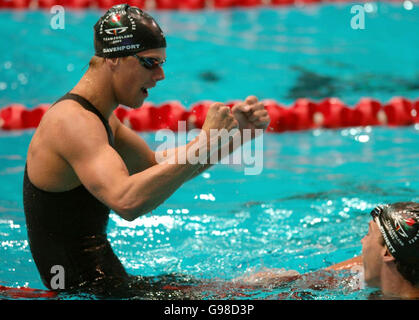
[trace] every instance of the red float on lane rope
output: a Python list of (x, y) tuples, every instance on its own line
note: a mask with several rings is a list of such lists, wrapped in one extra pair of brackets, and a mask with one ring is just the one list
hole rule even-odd
[[(156, 108), (154, 112), (154, 122), (156, 123), (155, 127), (158, 129), (168, 129), (174, 131), (178, 131), (179, 127), (179, 121), (188, 121), (189, 112), (178, 102), (169, 102), (159, 106), (159, 108)], [(185, 131), (189, 128), (185, 127)]]
[(37, 128), (43, 116), (49, 108), (51, 106), (48, 104), (42, 104), (44, 105), (40, 105), (35, 108), (31, 110), (23, 110), (23, 111), (21, 115), (22, 124), (22, 128), (26, 129), (29, 128)]
[(4, 130), (16, 130), (23, 129), (22, 118), (22, 114), (26, 108), (22, 105), (18, 104), (12, 104), (5, 108), (0, 110), (0, 128)]
[(95, 0), (65, 0), (64, 6), (73, 9), (86, 9), (96, 4)]
[(385, 113), (387, 117), (387, 124), (390, 126), (397, 126), (410, 125), (414, 123), (414, 118), (415, 116), (413, 103), (405, 98), (399, 97), (393, 97), (388, 104), (383, 107)]
[(412, 114), (414, 119), (414, 123), (419, 123), (419, 100), (417, 100), (414, 104), (414, 109), (413, 107)]
[(317, 105), (312, 101), (308, 99), (304, 98), (299, 98), (301, 99), (297, 99), (292, 107), (292, 116), (294, 123), (294, 130), (303, 130), (312, 129), (321, 125), (317, 123), (318, 119), (315, 116), (317, 109)]
[(271, 0), (271, 4), (274, 5), (281, 5), (283, 6), (288, 5), (292, 5), (297, 1), (293, 0)]
[(31, 1), (32, 0), (12, 0), (10, 4), (6, 5), (14, 9), (26, 9), (28, 8)]
[(344, 115), (350, 114), (348, 108), (343, 102), (336, 98), (327, 98), (318, 104), (316, 110), (316, 115), (319, 119), (315, 122), (319, 125), (326, 128), (337, 128), (341, 127), (346, 126), (347, 121), (344, 120)]
[(289, 130), (291, 130), (289, 126), (289, 115), (291, 111), (283, 106), (278, 104), (275, 100), (264, 100), (264, 104), (265, 108), (270, 116), (271, 121), (267, 129), (268, 132), (283, 132)]
[(181, 10), (200, 10), (204, 9), (206, 4), (206, 0), (181, 0), (180, 2), (179, 0), (178, 6), (177, 8)]
[(235, 7), (238, 3), (238, 0), (213, 0), (213, 7), (217, 9), (223, 9)]
[(380, 102), (376, 100), (368, 98), (362, 98), (356, 106), (355, 106), (351, 123), (352, 126), (365, 126), (385, 124), (385, 114), (383, 113), (382, 106)]
[(140, 107), (142, 108), (135, 109), (130, 111), (127, 117), (128, 121), (128, 122), (133, 130), (138, 131), (150, 131), (154, 130), (153, 127), (150, 116), (151, 112), (150, 109), (155, 108), (153, 104), (149, 103), (145, 103)]
[(56, 5), (64, 5), (64, 1), (60, 0), (38, 0), (37, 3), (38, 3), (38, 7), (44, 9), (50, 10), (50, 8)]
[(155, 0), (155, 4), (157, 9), (164, 10), (173, 10), (178, 9), (180, 1), (176, 0)]
[(261, 6), (263, 4), (262, 0), (238, 0), (237, 3), (238, 6), (245, 7), (254, 7)]

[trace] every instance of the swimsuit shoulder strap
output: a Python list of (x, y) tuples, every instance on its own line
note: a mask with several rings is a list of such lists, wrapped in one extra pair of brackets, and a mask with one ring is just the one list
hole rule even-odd
[(108, 122), (94, 105), (88, 101), (88, 100), (81, 96), (77, 94), (71, 93), (67, 93), (53, 104), (54, 105), (59, 102), (65, 100), (69, 100), (67, 99), (73, 100), (77, 102), (81, 105), (87, 110), (92, 112), (97, 115), (104, 125), (107, 132), (109, 144), (113, 147), (114, 147), (114, 137), (111, 129)]

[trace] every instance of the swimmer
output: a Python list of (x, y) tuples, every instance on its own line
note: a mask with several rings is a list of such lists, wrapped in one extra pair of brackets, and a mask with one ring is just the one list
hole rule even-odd
[[(112, 295), (115, 291), (124, 291), (130, 278), (108, 242), (106, 232), (110, 209), (127, 221), (131, 221), (151, 211), (160, 205), (187, 181), (209, 168), (211, 164), (191, 163), (181, 164), (156, 161), (156, 152), (152, 151), (141, 137), (118, 120), (113, 112), (120, 104), (134, 109), (141, 107), (149, 92), (157, 83), (165, 78), (163, 67), (166, 57), (166, 39), (160, 27), (152, 17), (138, 8), (124, 4), (114, 6), (103, 15), (94, 26), (94, 40), (95, 56), (90, 60), (89, 68), (73, 89), (61, 98), (48, 110), (34, 134), (28, 150), (24, 176), (23, 197), (30, 249), (44, 285), (52, 290), (51, 281), (55, 274), (50, 271), (55, 266), (61, 266), (64, 271), (64, 290), (82, 290), (94, 288), (102, 294)], [(237, 129), (265, 130), (269, 124), (269, 116), (262, 103), (253, 95), (231, 108), (220, 103), (210, 105), (201, 133), (208, 134), (211, 129)], [(183, 151), (194, 150), (203, 143), (211, 151), (213, 141), (200, 140), (199, 136), (183, 147)]]
[(380, 288), (384, 296), (411, 299), (419, 299), (419, 203), (411, 202), (400, 202), (376, 207), (371, 213), (373, 219), (369, 224), (369, 229), (368, 233), (362, 240), (362, 252), (365, 280), (369, 286)]
[(310, 288), (322, 289), (334, 287), (337, 283), (332, 273), (327, 274), (327, 271), (362, 270), (365, 282), (370, 287), (379, 288), (384, 298), (419, 299), (419, 203), (411, 202), (399, 202), (392, 204), (377, 206), (371, 213), (372, 219), (369, 223), (369, 229), (367, 235), (361, 240), (362, 246), (362, 255), (331, 266), (324, 270), (303, 275), (299, 275), (294, 271), (270, 269), (261, 271), (252, 275), (235, 279), (244, 283), (263, 286), (281, 285), (292, 280), (303, 279)]

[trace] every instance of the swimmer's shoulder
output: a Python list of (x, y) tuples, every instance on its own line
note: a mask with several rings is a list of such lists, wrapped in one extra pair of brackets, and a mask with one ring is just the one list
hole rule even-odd
[(97, 143), (107, 143), (108, 139), (106, 131), (102, 122), (97, 115), (85, 109), (75, 101), (71, 100), (63, 100), (52, 106), (44, 115), (35, 133), (33, 140), (37, 140), (44, 146), (56, 151), (75, 148), (80, 144), (84, 144), (93, 139)]
[[(86, 110), (82, 110), (82, 106), (77, 106), (77, 103), (69, 100), (65, 100), (57, 103), (49, 108), (42, 118), (33, 136), (29, 146), (27, 155), (28, 175), (32, 183), (42, 190), (54, 192), (70, 190), (80, 185), (80, 181), (63, 155), (76, 151), (79, 144), (76, 140), (81, 140), (80, 136), (83, 134), (80, 131), (81, 123), (89, 117)], [(94, 123), (93, 116), (89, 122)], [(90, 125), (91, 128), (97, 125)]]
[(79, 120), (86, 118), (93, 118), (96, 116), (91, 114), (91, 112), (85, 109), (77, 102), (69, 99), (60, 101), (50, 107), (47, 112), (43, 116), (39, 126), (43, 126), (58, 125), (61, 123), (67, 123), (65, 122), (73, 123)]
[(92, 133), (98, 130), (103, 131), (103, 124), (97, 115), (84, 108), (76, 101), (68, 99), (58, 102), (49, 108), (43, 117), (38, 127), (41, 130), (45, 129), (52, 130), (58, 135), (65, 129), (77, 132), (79, 130), (88, 130)]

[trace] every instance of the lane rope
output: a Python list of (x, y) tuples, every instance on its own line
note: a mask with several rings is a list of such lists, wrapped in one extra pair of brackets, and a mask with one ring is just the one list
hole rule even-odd
[[(348, 127), (367, 126), (407, 126), (419, 123), (419, 99), (415, 101), (402, 97), (394, 97), (386, 103), (370, 98), (362, 98), (355, 106), (348, 106), (338, 99), (331, 97), (318, 102), (305, 98), (298, 99), (290, 106), (286, 106), (275, 100), (270, 99), (262, 101), (271, 118), (267, 132), (279, 132), (305, 130), (320, 128), (331, 128), (335, 129)], [(120, 105), (114, 112), (120, 121), (135, 131), (156, 131), (162, 129), (169, 129), (173, 131), (179, 131), (182, 126), (178, 123), (183, 120), (185, 129), (202, 128), (209, 106), (215, 101), (200, 101), (187, 108), (177, 101), (169, 101), (158, 105), (146, 101), (139, 109), (130, 109)], [(18, 130), (36, 128), (50, 106), (49, 104), (42, 104), (30, 109), (21, 104), (12, 104), (0, 109), (0, 130)], [(232, 108), (237, 101), (231, 101), (224, 103)]]
[[(297, 6), (314, 5), (322, 3), (337, 3), (354, 2), (350, 0), (331, 0), (327, 1), (323, 0), (0, 0), (0, 9), (6, 9), (47, 10), (56, 5), (61, 5), (68, 9), (107, 9), (115, 5), (120, 4), (127, 3), (132, 6), (136, 6), (141, 9), (150, 10), (187, 10), (191, 11), (210, 9), (253, 8), (263, 6), (271, 6), (275, 7), (288, 6)], [(387, 0), (390, 2), (405, 2), (402, 0)]]

